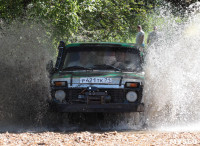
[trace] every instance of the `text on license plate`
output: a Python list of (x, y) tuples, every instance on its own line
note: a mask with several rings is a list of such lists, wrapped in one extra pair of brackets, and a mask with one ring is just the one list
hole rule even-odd
[(80, 83), (112, 83), (112, 78), (102, 77), (86, 77), (84, 78), (80, 78)]

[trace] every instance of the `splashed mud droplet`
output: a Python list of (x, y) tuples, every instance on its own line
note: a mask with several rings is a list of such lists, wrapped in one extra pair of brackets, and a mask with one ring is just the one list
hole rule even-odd
[[(200, 122), (200, 88), (199, 90), (200, 82), (199, 78), (200, 76), (200, 50), (199, 46), (200, 38), (200, 15), (197, 14), (190, 17), (188, 21), (181, 24), (176, 22), (172, 19), (166, 20), (165, 27), (162, 28), (160, 39), (148, 48), (148, 52), (146, 58), (145, 73), (145, 85), (144, 96), (145, 100), (146, 110), (145, 116), (147, 125), (158, 129), (174, 129), (172, 127), (181, 127), (179, 128), (174, 128), (177, 130), (184, 129), (189, 125), (194, 125), (193, 130), (200, 130), (200, 127), (195, 125)], [(189, 130), (192, 130), (191, 126)]]

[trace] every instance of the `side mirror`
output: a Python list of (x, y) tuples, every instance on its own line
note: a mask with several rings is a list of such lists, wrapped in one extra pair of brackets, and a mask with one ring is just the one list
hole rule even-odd
[(50, 75), (52, 73), (54, 69), (53, 66), (53, 61), (51, 60), (47, 63), (46, 68), (46, 69), (49, 73)]

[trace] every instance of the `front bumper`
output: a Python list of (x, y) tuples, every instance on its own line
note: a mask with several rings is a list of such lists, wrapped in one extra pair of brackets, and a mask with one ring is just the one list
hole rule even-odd
[(123, 112), (143, 112), (144, 110), (144, 104), (142, 103), (116, 103), (98, 104), (72, 104), (54, 103), (50, 103), (50, 109), (57, 112), (69, 112), (67, 113), (74, 112), (97, 112), (95, 113), (102, 112), (104, 113), (109, 112), (116, 112), (114, 113)]

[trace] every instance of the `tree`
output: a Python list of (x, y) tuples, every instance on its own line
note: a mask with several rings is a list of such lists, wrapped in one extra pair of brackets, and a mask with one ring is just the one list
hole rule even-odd
[(20, 17), (24, 17), (25, 13), (26, 13), (27, 7), (29, 4), (34, 2), (36, 0), (16, 0), (18, 1), (14, 0), (1, 0), (0, 3), (0, 9), (1, 19), (2, 19), (7, 22), (9, 22), (15, 19), (16, 18)]
[(12, 22), (15, 18), (16, 19), (20, 18), (23, 22), (25, 18), (31, 21), (36, 21), (43, 24), (45, 27), (48, 35), (56, 42), (61, 39), (62, 39), (68, 42), (85, 41), (125, 41), (131, 38), (136, 31), (136, 26), (139, 24), (143, 25), (144, 29), (149, 27), (147, 19), (149, 13), (153, 11), (156, 6), (160, 3), (160, 0), (154, 1), (156, 0), (47, 0), (20, 0), (16, 1), (12, 0), (8, 0), (6, 1), (2, 1), (0, 6), (1, 18), (8, 23)]

